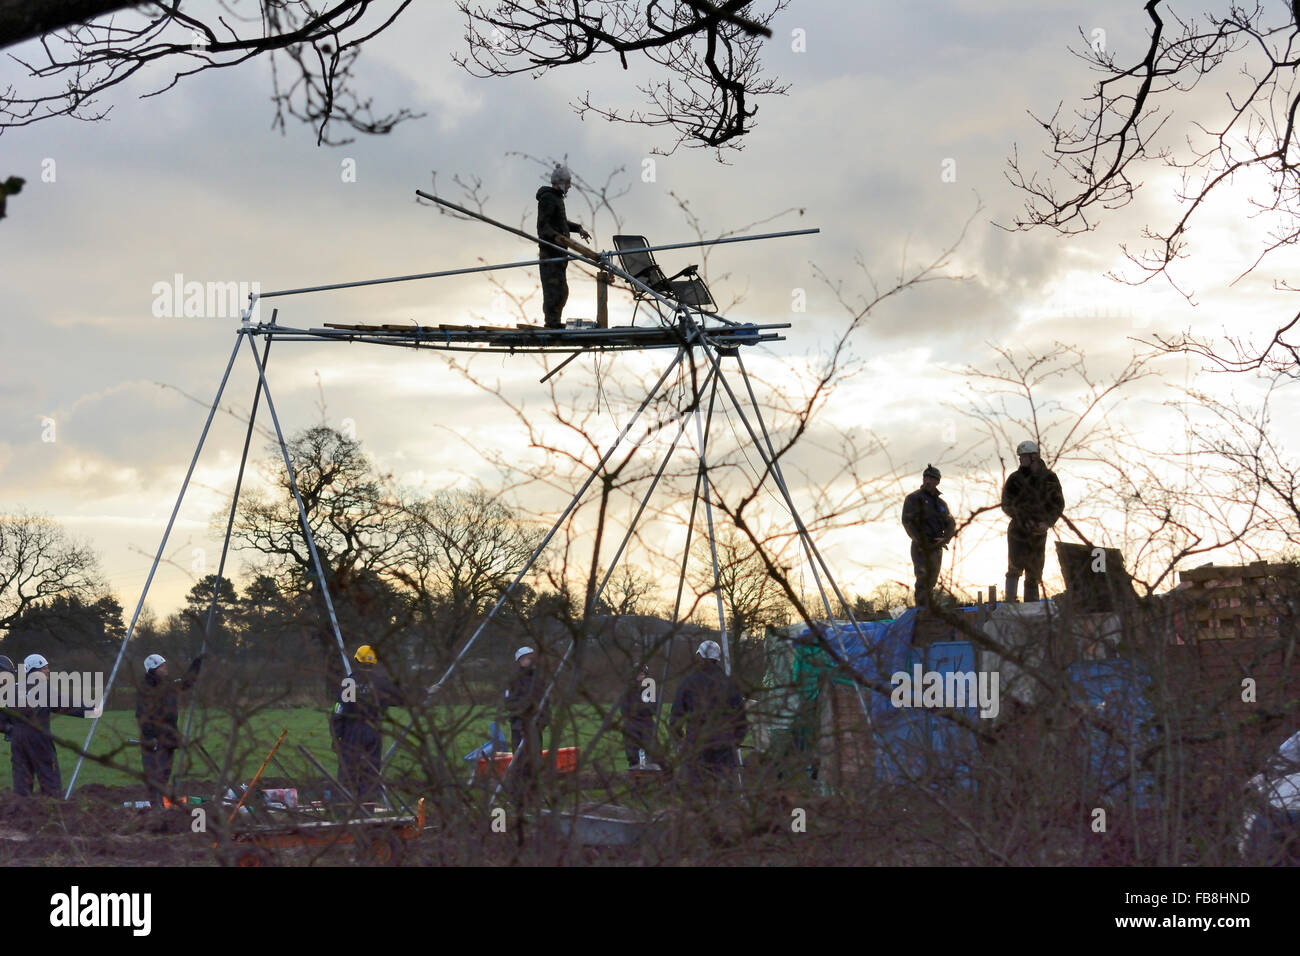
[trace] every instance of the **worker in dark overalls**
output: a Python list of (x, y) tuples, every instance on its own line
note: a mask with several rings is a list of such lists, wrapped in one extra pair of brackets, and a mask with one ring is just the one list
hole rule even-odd
[(401, 695), (393, 683), (377, 672), (377, 657), (371, 645), (361, 645), (353, 655), (356, 666), (351, 675), (343, 679), (338, 699), (331, 715), (331, 731), (338, 751), (340, 781), (359, 803), (376, 802), (381, 795), (382, 733), (380, 725), (384, 709), (402, 704)]
[(169, 787), (174, 754), (181, 741), (178, 727), (179, 692), (190, 690), (198, 679), (203, 658), (196, 658), (180, 679), (170, 679), (168, 662), (157, 653), (147, 656), (144, 662), (145, 678), (137, 693), (136, 716), (139, 727), (142, 762), (150, 804), (155, 808), (165, 805), (165, 795)]
[(10, 725), (11, 761), (14, 789), (18, 796), (32, 796), (34, 791), (33, 780), (38, 784), (43, 795), (62, 799), (61, 775), (50, 727), (51, 715), (56, 713), (84, 717), (89, 713), (84, 707), (58, 706), (50, 698), (50, 671), (48, 662), (39, 652), (26, 656), (23, 666), (27, 705), (13, 709)]
[[(551, 185), (539, 188), (536, 195), (538, 206), (536, 230), (538, 238), (547, 243), (584, 251), (581, 246), (575, 246), (569, 238), (571, 231), (590, 241), (590, 235), (580, 224), (567, 220), (564, 199), (571, 186), (571, 174), (567, 166), (559, 163), (551, 173)], [(569, 293), (566, 276), (568, 261), (553, 245), (541, 244), (539, 248), (539, 259), (546, 260), (560, 258), (561, 261), (542, 262), (539, 267), (543, 298), (544, 325), (549, 329), (563, 329), (563, 312)]]
[(622, 733), (625, 757), (629, 769), (642, 767), (642, 755), (648, 764), (657, 766), (656, 717), (658, 706), (657, 688), (646, 665), (641, 665), (634, 680), (628, 685), (620, 702), (622, 717)]

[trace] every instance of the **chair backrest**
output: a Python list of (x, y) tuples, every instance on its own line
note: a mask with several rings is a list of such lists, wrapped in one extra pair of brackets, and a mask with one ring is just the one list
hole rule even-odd
[(650, 245), (644, 236), (624, 235), (614, 235), (613, 240), (623, 270), (656, 290), (662, 290), (667, 280), (651, 252), (636, 252), (626, 253), (621, 250), (646, 249)]

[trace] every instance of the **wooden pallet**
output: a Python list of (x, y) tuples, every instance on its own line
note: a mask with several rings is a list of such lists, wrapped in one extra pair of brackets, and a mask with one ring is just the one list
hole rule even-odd
[(1246, 566), (1208, 566), (1180, 572), (1180, 581), (1189, 586), (1178, 591), (1178, 599), (1188, 605), (1187, 618), (1196, 640), (1216, 640), (1279, 636), (1290, 618), (1295, 616), (1294, 602), (1300, 594), (1300, 566), (1257, 562)]

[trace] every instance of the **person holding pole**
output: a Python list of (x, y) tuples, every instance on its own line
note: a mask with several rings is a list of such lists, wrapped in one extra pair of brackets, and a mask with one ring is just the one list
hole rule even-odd
[(166, 806), (165, 794), (170, 780), (174, 753), (181, 743), (178, 726), (179, 692), (190, 690), (198, 679), (203, 657), (195, 658), (181, 679), (169, 680), (168, 662), (157, 653), (148, 655), (144, 661), (145, 679), (137, 694), (136, 717), (139, 727), (143, 771), (151, 807)]
[(340, 782), (351, 791), (353, 797), (358, 803), (375, 802), (381, 791), (382, 735), (380, 724), (383, 709), (402, 705), (401, 694), (391, 681), (376, 672), (377, 656), (372, 646), (367, 644), (359, 647), (354, 655), (355, 667), (353, 674), (343, 679), (338, 699), (331, 715), (331, 731), (338, 752)]
[[(573, 249), (595, 260), (596, 253), (568, 238), (572, 231), (590, 241), (590, 235), (580, 224), (567, 219), (564, 198), (571, 186), (571, 174), (566, 165), (557, 164), (551, 174), (551, 185), (539, 188), (536, 195), (538, 206), (536, 235), (544, 242), (539, 247), (539, 258), (544, 260), (558, 258), (562, 253), (545, 242)], [(543, 297), (544, 324), (547, 329), (563, 329), (563, 310), (568, 298), (568, 289), (566, 275), (568, 260), (555, 262), (542, 262), (539, 266)]]

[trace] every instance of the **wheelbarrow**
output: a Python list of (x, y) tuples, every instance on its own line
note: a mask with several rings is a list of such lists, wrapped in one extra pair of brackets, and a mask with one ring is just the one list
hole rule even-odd
[(357, 850), (357, 857), (362, 862), (381, 865), (398, 865), (405, 855), (405, 843), (418, 837), (425, 827), (425, 799), (420, 797), (415, 815), (385, 816), (380, 815), (344, 820), (297, 820), (290, 822), (258, 825), (233, 831), (227, 845), (213, 844), (231, 866), (257, 867), (271, 864), (274, 850), (304, 847), (331, 847), (352, 844)]

